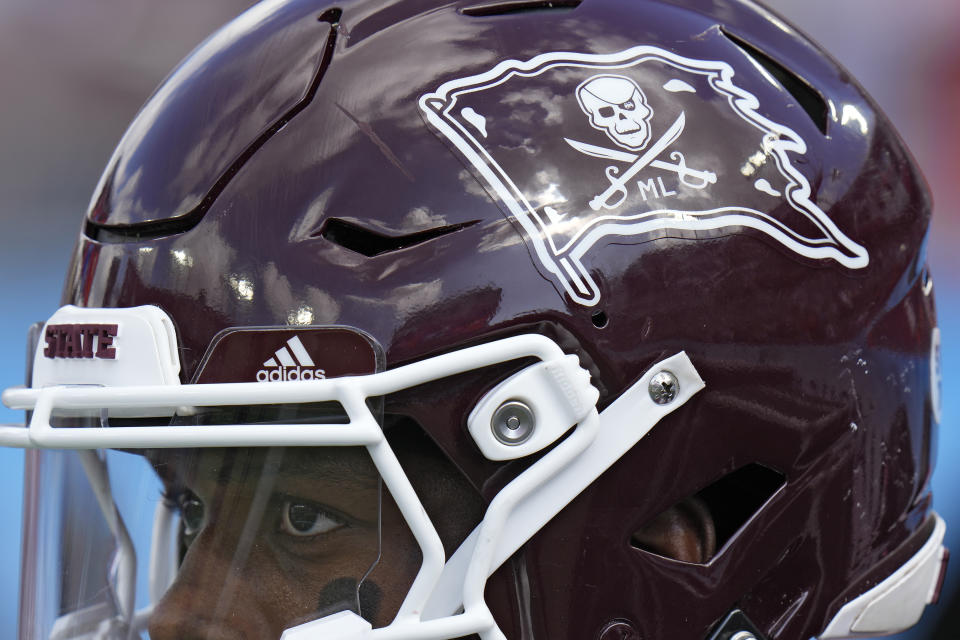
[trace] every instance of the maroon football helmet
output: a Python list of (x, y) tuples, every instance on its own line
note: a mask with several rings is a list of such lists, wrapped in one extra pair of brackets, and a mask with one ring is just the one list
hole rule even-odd
[(134, 119), (95, 191), (67, 278), (62, 309), (31, 333), (32, 385), (4, 393), (7, 404), (30, 411), (29, 427), (0, 430), (4, 445), (30, 447), (20, 638), (380, 638), (552, 640), (755, 640), (870, 637), (910, 627), (938, 592), (946, 555), (929, 488), (938, 417), (938, 333), (925, 250), (931, 200), (912, 159), (887, 119), (841, 67), (777, 16), (746, 0), (375, 1), (279, 0), (261, 3), (213, 35), (176, 69)]

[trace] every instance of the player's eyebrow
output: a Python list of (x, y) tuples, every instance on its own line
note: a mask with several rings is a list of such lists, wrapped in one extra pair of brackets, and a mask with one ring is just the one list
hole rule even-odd
[(219, 449), (152, 452), (147, 456), (159, 477), (169, 486), (183, 485), (190, 474), (190, 469), (196, 465), (214, 465), (209, 469), (221, 484), (236, 481), (238, 471), (242, 476), (251, 473), (261, 477), (269, 475), (279, 479), (289, 480), (304, 479), (345, 488), (372, 488), (379, 479), (379, 474), (365, 450), (355, 447), (337, 448), (289, 448), (281, 452), (274, 449)]
[(310, 453), (306, 450), (294, 452), (288, 450), (282, 460), (271, 462), (269, 471), (277, 473), (279, 478), (288, 479), (306, 477), (312, 479), (352, 487), (374, 485), (380, 477), (374, 465), (365, 451), (353, 449), (337, 451), (324, 450)]

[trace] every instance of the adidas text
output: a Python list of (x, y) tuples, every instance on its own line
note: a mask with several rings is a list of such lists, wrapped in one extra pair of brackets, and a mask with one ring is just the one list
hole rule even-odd
[(313, 369), (297, 367), (283, 367), (275, 368), (270, 370), (262, 369), (257, 372), (256, 376), (257, 382), (291, 381), (310, 380), (318, 380), (325, 379), (325, 370), (318, 368)]

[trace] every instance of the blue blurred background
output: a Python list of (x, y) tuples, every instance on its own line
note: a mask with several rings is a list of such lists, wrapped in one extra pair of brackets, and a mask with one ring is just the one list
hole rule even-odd
[[(170, 69), (211, 31), (253, 3), (247, 0), (0, 0), (0, 268), (3, 304), (0, 321), (0, 388), (22, 383), (27, 326), (50, 315), (58, 305), (63, 275), (88, 199), (111, 152), (135, 112)], [(960, 550), (960, 436), (955, 428), (960, 411), (960, 277), (955, 249), (960, 243), (960, 219), (954, 214), (960, 202), (960, 37), (960, 0), (770, 0), (769, 4), (826, 47), (857, 77), (884, 107), (924, 168), (934, 193), (936, 208), (930, 251), (943, 337), (943, 418), (934, 487), (936, 508), (948, 521), (948, 545)], [(0, 598), (0, 638), (14, 637), (18, 584), (23, 453), (0, 449), (0, 524)], [(960, 597), (960, 561), (955, 560), (948, 575), (940, 607), (929, 609), (918, 627), (898, 639), (960, 639), (960, 620), (950, 620), (951, 600)], [(21, 421), (22, 415), (0, 407), (0, 422)]]

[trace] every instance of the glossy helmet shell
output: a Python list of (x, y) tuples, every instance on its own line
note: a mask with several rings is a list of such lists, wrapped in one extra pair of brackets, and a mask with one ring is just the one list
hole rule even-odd
[[(658, 360), (685, 349), (708, 386), (686, 406), (668, 417), (531, 540), (489, 583), (487, 596), (508, 638), (595, 639), (612, 620), (629, 621), (641, 638), (704, 639), (731, 608), (738, 607), (770, 638), (807, 638), (820, 632), (842, 604), (891, 572), (921, 546), (931, 528), (928, 483), (935, 424), (931, 393), (931, 342), (935, 318), (923, 247), (931, 206), (921, 178), (893, 127), (854, 81), (811, 42), (755, 3), (735, 0), (489, 4), (351, 0), (295, 0), (261, 4), (210, 38), (156, 91), (124, 136), (93, 198), (67, 281), (63, 302), (89, 307), (157, 304), (172, 316), (179, 334), (184, 383), (194, 380), (212, 338), (228, 327), (309, 324), (358, 326), (384, 346), (388, 368), (498, 337), (531, 331), (546, 334), (586, 363), (601, 394), (601, 411)], [(544, 53), (614, 54), (640, 45), (731, 66), (738, 86), (758, 98), (760, 114), (800, 135), (807, 149), (789, 156), (810, 187), (809, 199), (870, 258), (856, 267), (797, 253), (767, 234), (735, 225), (706, 233), (671, 231), (599, 240), (581, 260), (596, 289), (592, 304), (577, 300), (537, 258), (535, 242), (471, 160), (429, 123), (419, 101), (448, 82), (486, 73), (504, 61), (529, 61)], [(682, 563), (631, 545), (632, 533), (666, 508), (745, 468), (770, 470), (778, 480), (747, 508), (735, 504), (753, 489), (739, 485), (710, 508), (742, 511), (709, 563)], [(393, 398), (387, 410), (413, 417), (489, 500), (523, 465), (486, 461), (466, 433), (466, 415), (478, 399), (513, 367)], [(722, 129), (734, 121), (729, 104), (712, 98), (689, 110), (686, 120), (706, 137), (701, 155), (686, 154), (687, 164), (738, 172), (747, 158), (729, 148)], [(548, 134), (551, 100), (567, 100), (580, 128), (588, 124), (565, 84), (550, 95), (550, 78), (541, 76), (539, 100), (525, 102), (530, 160), (559, 173)], [(603, 175), (604, 161), (584, 155), (556, 177)], [(722, 174), (709, 193), (721, 204), (727, 187)], [(780, 198), (763, 213), (776, 217), (788, 206)], [(665, 128), (653, 118), (654, 140)], [(664, 96), (649, 96), (656, 111)]]

